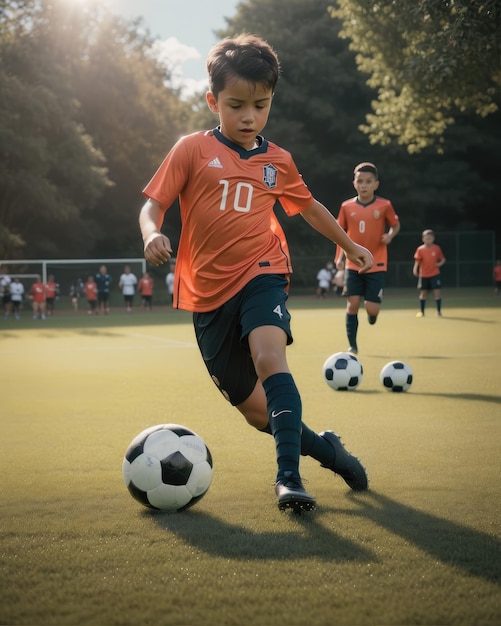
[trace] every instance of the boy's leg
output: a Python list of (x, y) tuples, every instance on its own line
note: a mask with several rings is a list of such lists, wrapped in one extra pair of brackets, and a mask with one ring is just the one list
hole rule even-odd
[[(289, 316), (285, 306), (284, 280), (279, 282), (282, 301), (273, 299), (267, 306), (259, 306), (266, 298), (270, 283), (259, 281), (254, 290), (249, 286), (218, 310), (207, 313), (195, 313), (193, 319), (198, 343), (209, 373), (223, 395), (246, 416), (249, 423), (264, 429), (270, 420), (276, 444), (278, 465), (276, 490), (280, 509), (291, 508), (298, 511), (312, 509), (315, 505), (315, 499), (304, 491), (298, 470), (301, 445), (301, 400), (285, 360), (285, 345), (291, 339), (281, 327), (276, 325), (275, 316), (282, 326), (288, 326)], [(269, 315), (269, 324), (252, 328), (253, 318)], [(276, 371), (271, 363), (277, 354), (283, 371)], [(252, 360), (247, 340), (251, 334), (255, 355)], [(262, 384), (258, 380), (255, 362), (265, 383), (267, 398)], [(273, 288), (273, 277), (268, 277)]]
[(346, 294), (347, 298), (346, 319), (346, 332), (349, 346), (347, 351), (357, 354), (358, 350), (357, 338), (358, 330), (358, 314), (361, 298), (364, 294), (364, 284), (363, 280), (357, 272), (353, 270), (348, 270), (346, 281)]
[(425, 313), (426, 300), (427, 296), (427, 291), (422, 290), (419, 295), (419, 302), (420, 310), (417, 315), (417, 317), (424, 317)]
[(373, 325), (376, 323), (380, 310), (383, 296), (386, 272), (374, 272), (364, 275), (363, 279), (365, 286), (364, 296), (365, 302), (365, 307), (368, 317), (369, 324)]

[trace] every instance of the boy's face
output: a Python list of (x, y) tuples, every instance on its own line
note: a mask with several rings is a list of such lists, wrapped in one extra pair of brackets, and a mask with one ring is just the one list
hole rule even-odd
[(218, 95), (217, 100), (211, 92), (205, 94), (210, 111), (219, 115), (222, 135), (248, 151), (255, 147), (256, 136), (262, 131), (267, 122), (271, 107), (273, 94), (271, 90), (260, 84), (254, 84), (240, 79), (236, 79), (229, 82)]
[(374, 174), (370, 172), (357, 172), (354, 177), (353, 185), (361, 202), (365, 203), (371, 200), (374, 196), (375, 192), (379, 186), (379, 182)]
[(429, 233), (423, 235), (422, 239), (425, 246), (429, 246), (433, 244), (434, 240), (434, 235)]

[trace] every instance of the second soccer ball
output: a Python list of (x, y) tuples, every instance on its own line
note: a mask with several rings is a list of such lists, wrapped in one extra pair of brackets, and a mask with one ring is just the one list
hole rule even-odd
[(355, 390), (361, 382), (363, 377), (363, 368), (361, 363), (353, 354), (345, 352), (338, 352), (328, 357), (323, 366), (323, 373), (324, 379), (330, 387), (338, 391), (348, 391)]

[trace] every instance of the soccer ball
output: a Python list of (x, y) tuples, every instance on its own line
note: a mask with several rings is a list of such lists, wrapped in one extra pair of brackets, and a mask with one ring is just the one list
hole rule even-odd
[(213, 463), (211, 453), (202, 438), (186, 427), (176, 424), (160, 424), (144, 430), (133, 439), (126, 451), (122, 466), (122, 471), (124, 482), (132, 496), (146, 507), (167, 511), (173, 511), (185, 509), (193, 505), (205, 495), (211, 483), (213, 470)]
[(362, 380), (363, 376), (363, 367), (359, 360), (352, 354), (344, 352), (338, 352), (328, 357), (323, 366), (323, 373), (326, 383), (332, 388), (339, 391), (354, 390), (358, 387)]
[(383, 386), (388, 390), (395, 392), (404, 392), (409, 389), (413, 381), (413, 374), (411, 369), (406, 363), (399, 361), (393, 361), (386, 364), (382, 369), (380, 373), (380, 379)]

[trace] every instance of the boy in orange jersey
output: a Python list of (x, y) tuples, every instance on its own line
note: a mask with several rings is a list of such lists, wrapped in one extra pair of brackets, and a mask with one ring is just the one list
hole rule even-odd
[(152, 304), (153, 288), (154, 284), (153, 279), (148, 272), (144, 272), (140, 280), (139, 281), (138, 288), (142, 298), (142, 306), (144, 310), (151, 311), (152, 309)]
[(85, 294), (88, 304), (88, 315), (93, 315), (91, 314), (98, 315), (98, 310), (97, 306), (98, 302), (98, 287), (93, 275), (89, 275), (87, 280), (84, 284), (84, 288)]
[(390, 201), (375, 195), (379, 185), (378, 171), (375, 165), (367, 161), (355, 166), (353, 184), (358, 195), (342, 203), (337, 221), (352, 240), (368, 248), (374, 256), (374, 264), (368, 272), (362, 273), (356, 263), (347, 258), (344, 262), (344, 251), (338, 246), (335, 259), (337, 270), (346, 267), (346, 289), (345, 294), (347, 298), (346, 319), (346, 329), (349, 346), (348, 351), (357, 354), (358, 314), (362, 297), (364, 299), (368, 320), (371, 325), (376, 323), (382, 301), (387, 264), (387, 247), (400, 230), (399, 220)]
[(414, 263), (413, 272), (414, 276), (418, 277), (418, 282), (420, 311), (417, 313), (417, 317), (423, 317), (425, 313), (425, 308), (428, 291), (433, 290), (435, 299), (437, 315), (441, 317), (441, 306), (442, 302), (441, 295), (441, 289), (440, 268), (445, 264), (446, 260), (440, 247), (434, 243), (435, 239), (434, 233), (431, 229), (423, 230), (422, 237), (423, 244), (416, 249), (414, 256)]
[(31, 287), (31, 299), (32, 303), (33, 319), (41, 318), (39, 319), (45, 320), (46, 318), (45, 311), (46, 313), (46, 301), (45, 286), (42, 280), (41, 276), (37, 276), (35, 281)]
[(304, 490), (299, 468), (300, 455), (312, 456), (327, 468), (340, 475), (353, 490), (367, 490), (367, 476), (359, 460), (347, 452), (336, 434), (330, 431), (317, 435), (302, 420), (301, 399), (286, 361), (286, 346), (292, 342), (289, 313), (286, 307), (291, 261), (284, 233), (274, 215), (273, 206), (278, 200), (289, 216), (300, 214), (314, 228), (345, 250), (346, 256), (364, 272), (370, 269), (373, 261), (371, 253), (351, 240), (324, 206), (314, 199), (299, 174), (290, 154), (260, 135), (268, 119), (275, 87), (279, 77), (279, 61), (273, 49), (264, 41), (254, 35), (245, 34), (219, 41), (210, 52), (207, 61), (210, 91), (206, 95), (208, 107), (219, 119), (219, 127), (182, 137), (171, 150), (143, 192), (147, 199), (139, 215), (146, 260), (155, 266), (168, 262), (173, 254), (171, 242), (161, 231), (165, 212), (179, 197), (182, 227), (175, 271), (173, 307), (193, 311), (194, 328), (200, 350), (210, 375), (224, 397), (241, 412), (250, 425), (274, 436), (277, 462), (275, 489), (279, 510), (291, 509), (298, 512), (315, 508), (315, 498)]

